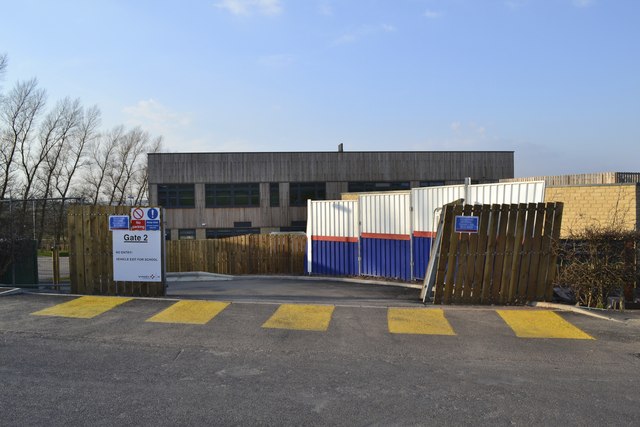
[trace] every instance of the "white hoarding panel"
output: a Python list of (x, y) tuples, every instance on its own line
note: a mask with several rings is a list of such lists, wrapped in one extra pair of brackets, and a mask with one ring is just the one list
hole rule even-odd
[(362, 219), (361, 232), (371, 234), (402, 235), (411, 235), (411, 195), (409, 191), (405, 193), (374, 194), (360, 195), (359, 197), (360, 209), (362, 213)]
[[(544, 181), (522, 182), (469, 185), (467, 204), (508, 204), (531, 203), (544, 203), (544, 192), (545, 188)], [(415, 231), (435, 231), (441, 207), (454, 201), (465, 198), (465, 185), (455, 185), (451, 186), (416, 188), (411, 190), (413, 201), (413, 222)]]
[(540, 203), (544, 202), (544, 194), (545, 186), (544, 181), (537, 181), (533, 182), (523, 182), (505, 183), (489, 184), (471, 185), (469, 188), (469, 199), (466, 203), (473, 204), (508, 204), (531, 203)]
[(162, 264), (161, 248), (162, 240), (162, 233), (155, 231), (148, 232), (144, 231), (116, 230), (112, 231), (113, 253), (113, 281), (153, 282), (161, 282)]
[(358, 201), (339, 201), (312, 201), (310, 204), (310, 211), (308, 214), (308, 222), (311, 226), (311, 236), (346, 237), (357, 238), (359, 234), (358, 227)]

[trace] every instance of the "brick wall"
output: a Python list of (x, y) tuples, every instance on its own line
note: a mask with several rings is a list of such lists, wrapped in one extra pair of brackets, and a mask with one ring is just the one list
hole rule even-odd
[(590, 225), (603, 226), (618, 225), (627, 230), (634, 230), (637, 226), (640, 213), (640, 184), (612, 184), (608, 185), (588, 185), (547, 187), (545, 191), (545, 202), (552, 202), (556, 201), (564, 202), (564, 208), (561, 233), (561, 237), (566, 237), (572, 232), (578, 232)]

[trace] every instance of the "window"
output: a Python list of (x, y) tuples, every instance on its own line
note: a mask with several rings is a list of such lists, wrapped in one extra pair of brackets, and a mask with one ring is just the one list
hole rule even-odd
[(171, 239), (171, 230), (169, 229), (165, 229), (164, 234), (165, 232), (165, 239), (166, 241), (170, 241)]
[(410, 189), (410, 182), (406, 181), (407, 182), (348, 182), (348, 192), (374, 192), (387, 191), (402, 190), (406, 190)]
[(158, 184), (158, 204), (166, 208), (195, 208), (195, 193), (194, 184)]
[(443, 180), (441, 181), (420, 181), (419, 185), (421, 186), (419, 187), (426, 187), (439, 186), (443, 186), (445, 185), (445, 181)]
[(195, 229), (179, 229), (178, 236), (179, 240), (195, 240), (196, 238), (196, 233)]
[(205, 190), (206, 208), (212, 208), (248, 207), (260, 207), (259, 187), (259, 183), (240, 183), (238, 184), (205, 184)]
[(322, 182), (303, 182), (299, 183), (290, 183), (290, 206), (306, 206), (308, 199), (317, 200), (322, 200), (326, 199), (326, 183)]
[(260, 228), (215, 228), (211, 229), (206, 229), (206, 239), (212, 239), (230, 237), (242, 235), (253, 234), (260, 234)]
[(270, 207), (279, 207), (280, 205), (280, 200), (279, 183), (270, 183), (269, 185), (270, 199)]
[(306, 230), (307, 221), (303, 220), (301, 221), (291, 221), (291, 226), (285, 226), (280, 228), (281, 232), (305, 232)]
[(252, 222), (250, 221), (237, 221), (239, 222), (234, 222), (234, 228), (249, 228), (252, 226)]

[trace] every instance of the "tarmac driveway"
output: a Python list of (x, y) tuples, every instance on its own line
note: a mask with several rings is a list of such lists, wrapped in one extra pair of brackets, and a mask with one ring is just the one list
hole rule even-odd
[(419, 298), (420, 289), (394, 285), (383, 285), (379, 282), (369, 283), (337, 279), (281, 276), (275, 277), (236, 276), (232, 278), (228, 277), (219, 277), (215, 280), (199, 281), (188, 281), (176, 280), (174, 275), (174, 280), (169, 279), (167, 296), (194, 299), (223, 300), (233, 302), (264, 302), (283, 303), (292, 302), (307, 303), (312, 302), (329, 304), (363, 306), (398, 305), (421, 305)]

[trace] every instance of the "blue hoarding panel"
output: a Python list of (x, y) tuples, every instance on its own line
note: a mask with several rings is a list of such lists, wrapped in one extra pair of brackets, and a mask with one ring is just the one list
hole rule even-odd
[(423, 280), (425, 275), (429, 260), (430, 256), (430, 249), (432, 242), (432, 238), (422, 237), (414, 237), (413, 242), (414, 266), (414, 278), (416, 279)]
[(411, 259), (411, 240), (405, 240), (385, 239), (367, 238), (361, 238), (362, 262), (362, 274), (369, 276), (392, 278), (402, 279), (407, 281), (411, 279), (410, 263)]
[(312, 273), (322, 275), (347, 276), (354, 276), (358, 274), (358, 242), (352, 242), (316, 241), (312, 241)]

